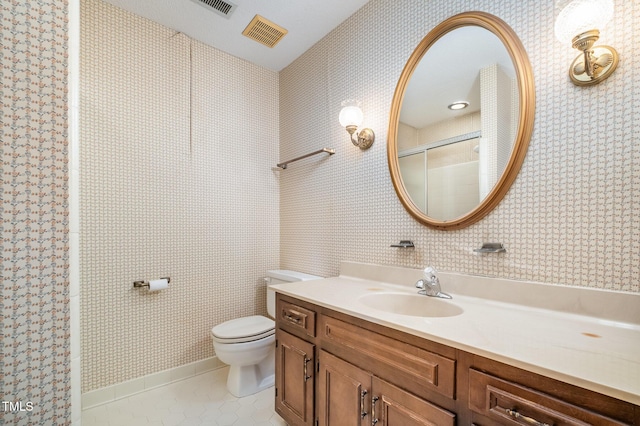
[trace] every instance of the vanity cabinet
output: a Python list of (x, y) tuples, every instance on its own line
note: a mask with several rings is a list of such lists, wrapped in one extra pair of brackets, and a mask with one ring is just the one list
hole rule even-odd
[(496, 425), (577, 426), (640, 425), (640, 410), (639, 406), (467, 352), (284, 295), (278, 293), (276, 327), (276, 411), (291, 425), (346, 426), (382, 425), (395, 426), (428, 425), (444, 426), (467, 425), (483, 426)]
[(378, 333), (374, 324), (364, 322), (354, 323), (355, 318), (331, 311), (279, 294), (276, 300), (276, 369), (275, 410), (290, 425), (361, 426), (374, 424), (396, 426), (427, 425), (452, 426), (456, 424), (456, 416), (452, 411), (455, 406), (455, 350), (415, 338), (419, 345), (407, 342), (392, 335)]
[(338, 425), (350, 426), (389, 425), (416, 426), (434, 424), (440, 426), (455, 426), (455, 415), (434, 405), (375, 376), (369, 372), (321, 350), (319, 354), (319, 370), (317, 395), (318, 413), (318, 424), (323, 426)]

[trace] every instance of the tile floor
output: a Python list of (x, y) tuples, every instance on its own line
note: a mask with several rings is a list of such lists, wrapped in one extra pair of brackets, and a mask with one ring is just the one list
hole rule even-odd
[(227, 392), (226, 383), (228, 367), (201, 374), (191, 378), (83, 411), (82, 426), (141, 426), (152, 425), (157, 426), (192, 425), (283, 426), (287, 424), (274, 412), (274, 387), (244, 398), (237, 398)]

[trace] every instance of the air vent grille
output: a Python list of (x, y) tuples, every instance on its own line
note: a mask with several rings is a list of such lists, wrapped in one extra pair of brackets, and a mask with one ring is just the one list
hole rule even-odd
[(275, 46), (287, 33), (288, 31), (285, 29), (259, 15), (256, 15), (243, 32), (244, 35), (271, 48)]
[(225, 1), (221, 0), (192, 0), (192, 1), (205, 7), (209, 9), (226, 18), (228, 18), (233, 12), (238, 5)]

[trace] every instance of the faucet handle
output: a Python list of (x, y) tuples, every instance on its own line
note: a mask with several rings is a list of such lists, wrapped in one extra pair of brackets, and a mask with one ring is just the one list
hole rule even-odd
[(423, 277), (425, 281), (432, 282), (437, 279), (437, 271), (434, 267), (430, 266), (429, 266), (424, 269), (423, 273)]
[(415, 287), (421, 289), (418, 293), (423, 295), (447, 299), (452, 299), (452, 296), (448, 294), (441, 291), (441, 286), (439, 280), (437, 276), (437, 271), (434, 267), (430, 266), (425, 268), (423, 272), (423, 278), (418, 280)]

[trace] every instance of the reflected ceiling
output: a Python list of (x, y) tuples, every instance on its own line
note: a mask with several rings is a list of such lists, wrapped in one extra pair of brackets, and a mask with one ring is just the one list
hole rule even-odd
[[(452, 31), (443, 36), (431, 47), (414, 72), (405, 94), (400, 121), (415, 128), (422, 128), (455, 116), (480, 110), (480, 94), (478, 69), (491, 65), (497, 61), (505, 69), (510, 69), (513, 79), (513, 63), (507, 51), (498, 37), (486, 29), (475, 26), (467, 26)], [(450, 111), (446, 106), (457, 101), (467, 101), (471, 104), (465, 109), (458, 111)], [(475, 65), (471, 68), (466, 67), (468, 63)], [(473, 50), (468, 46), (474, 46)]]

